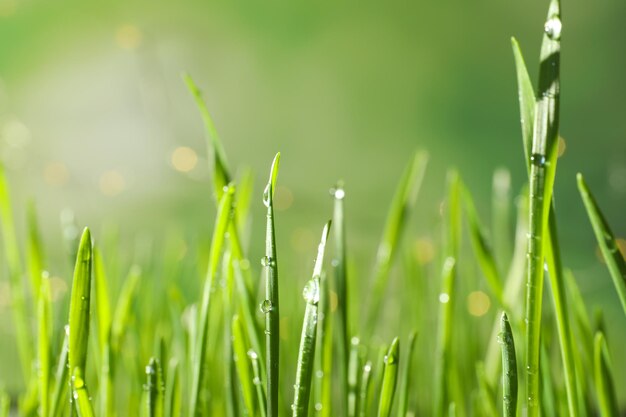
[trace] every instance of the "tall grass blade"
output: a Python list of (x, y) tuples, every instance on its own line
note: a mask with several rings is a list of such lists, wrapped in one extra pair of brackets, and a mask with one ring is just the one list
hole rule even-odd
[(406, 417), (408, 410), (409, 397), (411, 390), (410, 386), (412, 378), (412, 359), (417, 337), (417, 334), (414, 330), (409, 336), (408, 347), (405, 362), (402, 367), (402, 374), (400, 380), (400, 388), (397, 417)]
[(27, 206), (28, 243), (27, 246), (27, 263), (29, 275), (31, 282), (31, 288), (34, 296), (38, 295), (43, 269), (43, 264), (44, 260), (43, 247), (41, 240), (34, 203), (31, 200)]
[(232, 213), (232, 204), (233, 196), (235, 191), (233, 186), (229, 186), (221, 197), (215, 223), (211, 244), (207, 274), (202, 295), (201, 306), (195, 344), (193, 351), (192, 376), (190, 391), (189, 415), (193, 417), (198, 416), (200, 411), (199, 406), (199, 396), (206, 366), (205, 362), (208, 338), (210, 296), (212, 292), (213, 283), (219, 264), (220, 257), (225, 236)]
[(503, 411), (504, 417), (515, 417), (516, 415), (518, 396), (518, 378), (516, 354), (513, 334), (508, 317), (504, 311), (501, 316), (501, 328), (500, 343), (502, 347), (503, 403)]
[(76, 367), (73, 373), (72, 380), (73, 397), (79, 417), (95, 417), (89, 394), (86, 387), (82, 372), (80, 367)]
[(232, 343), (234, 354), (234, 362), (236, 366), (238, 376), (241, 386), (243, 396), (244, 404), (247, 410), (247, 414), (251, 416), (255, 414), (256, 409), (255, 405), (256, 401), (256, 395), (252, 373), (248, 356), (248, 350), (246, 345), (244, 329), (242, 325), (241, 321), (236, 314), (232, 319)]
[(625, 314), (626, 314), (626, 263), (617, 245), (616, 240), (605, 217), (601, 211), (593, 195), (587, 185), (581, 173), (577, 175), (578, 188), (586, 209), (604, 259), (608, 268)]
[(312, 278), (306, 285), (303, 292), (303, 297), (306, 302), (306, 306), (301, 336), (296, 372), (296, 378), (294, 386), (294, 398), (292, 408), (292, 417), (307, 417), (308, 411), (313, 367), (315, 354), (318, 312), (318, 305), (320, 298), (320, 278), (322, 270), (326, 243), (330, 229), (331, 222), (329, 221), (324, 227), (315, 262)]
[(360, 385), (359, 404), (361, 404), (358, 411), (358, 417), (364, 417), (368, 415), (370, 400), (371, 394), (370, 396), (371, 380), (372, 364), (369, 360), (364, 366), (362, 370), (362, 374), (360, 380), (361, 384)]
[(59, 357), (54, 379), (55, 383), (53, 394), (51, 398), (50, 406), (51, 416), (54, 417), (59, 417), (63, 415), (67, 399), (67, 390), (69, 385), (68, 374), (69, 332), (69, 326), (65, 325), (65, 329), (63, 343)]
[(424, 176), (427, 160), (427, 154), (417, 152), (405, 170), (394, 195), (384, 229), (382, 238), (377, 251), (373, 286), (371, 292), (371, 298), (365, 318), (365, 334), (370, 337), (376, 328), (383, 302), (391, 267), (400, 242), (403, 230), (408, 222), (409, 215), (414, 205), (417, 194)]
[(479, 385), (479, 389), (480, 407), (486, 417), (499, 417), (499, 414), (495, 399), (495, 394), (489, 385), (486, 376), (484, 365), (481, 361), (476, 364), (476, 373)]
[(164, 405), (164, 413), (165, 417), (179, 417), (181, 414), (181, 390), (180, 375), (179, 362), (176, 358), (170, 359), (170, 361), (166, 378), (165, 396)]
[(248, 351), (248, 356), (252, 365), (253, 378), (253, 382), (255, 386), (256, 390), (256, 394), (258, 405), (259, 415), (262, 417), (266, 417), (267, 407), (267, 402), (265, 389), (261, 377), (261, 367), (258, 355), (256, 353), (253, 349)]
[(94, 246), (93, 259), (95, 294), (98, 333), (99, 354), (101, 359), (100, 366), (100, 379), (98, 387), (98, 404), (99, 414), (108, 416), (113, 414), (113, 390), (112, 373), (111, 369), (113, 365), (112, 360), (111, 343), (111, 326), (112, 320), (110, 303), (108, 293), (108, 282), (101, 253), (98, 248)]
[(597, 396), (602, 417), (617, 417), (620, 415), (612, 372), (613, 367), (611, 361), (604, 336), (602, 332), (598, 332), (595, 336), (594, 349), (594, 372)]
[(11, 308), (14, 318), (17, 345), (22, 372), (23, 380), (27, 381), (30, 375), (30, 369), (33, 357), (31, 339), (28, 329), (30, 328), (27, 318), (25, 300), (25, 290), (22, 278), (22, 263), (20, 256), (14, 221), (9, 188), (7, 180), (5, 176), (4, 167), (0, 163), (0, 226), (2, 230), (3, 245), (5, 252), (5, 260), (7, 264), (9, 273), (9, 282), (11, 293)]
[(281, 153), (277, 153), (273, 161), (268, 182), (263, 195), (263, 202), (267, 211), (265, 256), (262, 261), (265, 268), (266, 284), (265, 299), (261, 305), (261, 309), (265, 316), (266, 352), (267, 396), (267, 417), (277, 417), (279, 408), (278, 398), (279, 384), (279, 323), (280, 319), (279, 304), (278, 266), (275, 235), (274, 212), (273, 199)]
[(51, 302), (49, 277), (45, 275), (41, 280), (41, 285), (39, 289), (37, 314), (38, 336), (38, 377), (39, 407), (41, 416), (47, 417), (50, 413), (49, 409), (50, 401), (49, 395), (50, 391), (50, 378), (51, 360), (50, 337), (52, 321), (51, 312)]
[(117, 355), (120, 351), (124, 334), (130, 319), (132, 304), (141, 276), (141, 270), (137, 265), (132, 266), (120, 292), (115, 308), (111, 325), (110, 343), (113, 354)]
[(380, 393), (380, 397), (378, 411), (378, 417), (390, 417), (396, 390), (400, 354), (399, 339), (396, 337), (392, 342), (384, 359), (384, 370), (383, 381)]
[(538, 98), (535, 113), (531, 154), (528, 160), (530, 167), (529, 175), (530, 181), (530, 211), (529, 218), (530, 230), (528, 242), (528, 267), (526, 299), (526, 385), (526, 403), (529, 417), (538, 417), (540, 408), (539, 363), (544, 262), (544, 252), (545, 242), (548, 232), (548, 220), (555, 174), (559, 125), (560, 65), (560, 39), (561, 25), (559, 0), (552, 0), (549, 8), (541, 50)]
[(523, 146), (527, 170), (530, 174), (530, 164), (532, 152), (533, 134), (533, 129), (535, 118), (535, 112), (536, 98), (527, 68), (518, 42), (515, 38), (511, 38), (512, 47), (514, 56), (517, 77), (518, 95), (520, 111), (520, 116), (522, 132)]
[(347, 405), (347, 413), (348, 417), (354, 417), (358, 415), (359, 406), (364, 407), (365, 405), (359, 403), (359, 397), (360, 391), (359, 382), (360, 374), (362, 371), (360, 353), (360, 340), (356, 337), (352, 337), (348, 359), (347, 374), (348, 378)]
[(152, 357), (145, 369), (146, 377), (146, 381), (145, 390), (147, 394), (146, 397), (146, 417), (163, 417), (164, 413), (164, 395), (163, 391), (164, 385), (162, 368), (158, 359)]

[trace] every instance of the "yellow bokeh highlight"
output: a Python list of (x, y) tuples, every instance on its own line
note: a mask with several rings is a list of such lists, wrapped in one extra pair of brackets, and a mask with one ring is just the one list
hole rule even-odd
[(275, 209), (279, 211), (284, 211), (291, 207), (293, 203), (294, 197), (293, 199), (293, 194), (290, 189), (284, 186), (277, 186), (273, 201)]
[(435, 248), (433, 243), (431, 239), (425, 238), (421, 238), (416, 240), (415, 245), (415, 255), (417, 260), (420, 265), (425, 265), (429, 263), (434, 259), (435, 255)]
[(49, 163), (44, 167), (43, 176), (44, 180), (48, 185), (57, 186), (61, 186), (67, 184), (69, 179), (70, 175), (69, 171), (66, 165), (61, 162), (55, 161)]
[(192, 149), (188, 147), (182, 146), (177, 148), (172, 152), (171, 159), (171, 163), (174, 168), (178, 171), (187, 173), (193, 170), (196, 166), (198, 161), (198, 157), (196, 152)]
[(143, 38), (142, 32), (134, 25), (130, 24), (125, 24), (117, 28), (115, 37), (118, 45), (123, 49), (132, 50), (137, 48), (141, 45)]
[(490, 310), (491, 302), (489, 296), (485, 293), (481, 291), (474, 291), (469, 294), (467, 298), (467, 308), (469, 313), (474, 316), (480, 317), (486, 314)]
[(118, 171), (114, 170), (110, 170), (103, 173), (100, 177), (99, 185), (101, 193), (107, 196), (114, 196), (120, 194), (126, 187), (126, 181), (122, 174)]

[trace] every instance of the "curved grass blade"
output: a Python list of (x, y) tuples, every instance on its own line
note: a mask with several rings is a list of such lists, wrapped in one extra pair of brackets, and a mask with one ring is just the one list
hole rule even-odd
[(204, 286), (198, 325), (193, 353), (192, 374), (189, 411), (189, 416), (198, 416), (199, 412), (199, 396), (206, 366), (205, 365), (208, 335), (209, 319), (210, 296), (212, 291), (213, 281), (216, 274), (224, 241), (225, 236), (231, 216), (232, 203), (234, 192), (234, 186), (229, 186), (222, 196), (217, 214), (211, 244), (207, 274)]
[(193, 97), (202, 117), (205, 127), (207, 143), (207, 148), (209, 152), (209, 160), (213, 162), (213, 174), (214, 189), (217, 200), (221, 200), (222, 195), (226, 186), (231, 182), (231, 177), (223, 148), (213, 121), (202, 97), (200, 90), (188, 74), (182, 74), (183, 79)]
[(241, 384), (244, 402), (247, 409), (247, 414), (251, 416), (255, 415), (256, 408), (255, 403), (256, 391), (255, 393), (254, 383), (247, 354), (248, 350), (246, 346), (244, 329), (239, 316), (235, 315), (232, 319), (232, 343), (234, 354), (234, 360), (236, 367), (239, 380)]
[(28, 238), (27, 251), (27, 263), (33, 296), (36, 296), (39, 292), (41, 278), (43, 271), (43, 249), (36, 215), (35, 204), (30, 200), (27, 209)]
[(533, 127), (535, 119), (535, 111), (536, 99), (534, 91), (522, 53), (518, 42), (515, 38), (511, 38), (512, 47), (514, 56), (517, 76), (518, 94), (523, 145), (527, 170), (530, 174), (530, 164), (532, 152), (533, 132)]
[(181, 395), (179, 361), (173, 357), (170, 361), (166, 376), (167, 380), (165, 389), (164, 412), (165, 417), (179, 417), (181, 408)]
[(398, 372), (398, 365), (400, 357), (399, 346), (399, 339), (395, 337), (384, 359), (384, 369), (383, 382), (381, 387), (378, 413), (378, 417), (388, 417), (390, 416), (396, 389)]
[(265, 315), (266, 355), (267, 390), (267, 417), (277, 417), (279, 408), (278, 396), (279, 386), (279, 322), (280, 318), (279, 307), (279, 294), (275, 231), (273, 199), (281, 153), (277, 153), (273, 160), (269, 179), (263, 195), (263, 203), (267, 209), (266, 240), (265, 256), (263, 262), (266, 275), (266, 297), (261, 306), (261, 310)]
[(264, 387), (261, 377), (260, 362), (258, 356), (254, 350), (249, 350), (247, 354), (249, 358), (252, 365), (253, 379), (253, 383), (256, 388), (256, 394), (258, 405), (259, 415), (262, 417), (266, 417), (267, 403), (266, 397), (266, 393)]
[(50, 362), (51, 358), (50, 341), (50, 333), (52, 320), (51, 315), (51, 304), (50, 285), (48, 276), (45, 273), (40, 282), (37, 313), (38, 337), (38, 377), (39, 407), (41, 415), (47, 417), (50, 413), (49, 409), (50, 401), (49, 395), (50, 391)]
[(370, 336), (375, 331), (383, 301), (391, 267), (401, 239), (402, 232), (408, 222), (408, 218), (413, 206), (424, 175), (428, 157), (426, 153), (417, 152), (404, 172), (393, 198), (386, 222), (382, 238), (378, 248), (375, 268), (373, 287), (371, 291), (371, 301), (369, 305), (365, 323), (366, 335)]
[(296, 378), (294, 386), (295, 393), (292, 408), (292, 417), (306, 417), (308, 412), (312, 375), (315, 353), (315, 347), (317, 328), (318, 305), (320, 298), (320, 278), (322, 271), (326, 242), (330, 231), (330, 220), (324, 227), (315, 262), (312, 278), (307, 284), (303, 292), (303, 296), (306, 302), (306, 306), (299, 349), (296, 373)]
[(146, 398), (146, 417), (163, 417), (164, 412), (163, 379), (163, 372), (159, 360), (153, 357), (152, 357), (145, 369), (146, 375), (146, 382), (145, 389), (147, 393)]
[(69, 366), (73, 373), (79, 368), (81, 373), (86, 365), (89, 329), (89, 324), (91, 279), (92, 265), (92, 244), (91, 235), (89, 229), (85, 228), (81, 237), (74, 271), (69, 312)]
[(528, 241), (528, 267), (526, 299), (526, 389), (526, 403), (529, 417), (538, 417), (540, 410), (539, 363), (542, 302), (544, 271), (544, 252), (545, 242), (548, 232), (548, 219), (556, 168), (559, 124), (560, 66), (560, 33), (561, 25), (559, 0), (551, 0), (541, 51), (538, 100), (536, 105), (531, 153), (528, 162), (530, 166), (529, 176), (530, 180), (530, 212), (529, 217), (530, 231)]
[(623, 256), (619, 250), (614, 236), (606, 219), (602, 213), (593, 195), (589, 189), (582, 175), (579, 173), (577, 176), (578, 187), (597, 240), (611, 276), (625, 314), (626, 314), (626, 263)]
[(51, 417), (58, 417), (62, 416), (67, 399), (67, 390), (69, 385), (68, 376), (68, 361), (69, 339), (69, 326), (65, 326), (64, 338), (55, 374), (55, 386), (50, 404)]
[(470, 233), (471, 243), (482, 271), (493, 294), (501, 306), (505, 307), (503, 293), (502, 280), (498, 270), (493, 252), (486, 238), (475, 208), (473, 200), (468, 190), (464, 188), (463, 191), (466, 212)]
[(439, 315), (437, 351), (435, 373), (434, 417), (444, 417), (448, 401), (448, 396), (446, 386), (447, 380), (445, 376), (449, 371), (450, 363), (452, 328), (452, 322), (454, 294), (454, 289), (456, 278), (456, 262), (454, 258), (448, 257), (444, 263), (442, 277), (443, 275), (442, 291), (439, 297), (440, 304)]
[(348, 370), (347, 413), (348, 417), (354, 417), (358, 415), (359, 406), (365, 406), (359, 403), (359, 396), (360, 392), (359, 387), (359, 374), (361, 370), (362, 372), (359, 348), (360, 350), (360, 341), (357, 337), (353, 337), (351, 341), (350, 351), (349, 353)]
[(359, 417), (363, 417), (367, 416), (368, 406), (370, 403), (370, 394), (371, 378), (372, 364), (369, 360), (364, 366), (362, 370), (360, 391), (359, 398), (359, 404), (361, 404), (361, 407), (359, 407), (358, 414)]
[(417, 334), (414, 330), (409, 336), (408, 346), (405, 363), (403, 364), (402, 373), (400, 380), (399, 407), (398, 405), (398, 417), (404, 417), (407, 415), (410, 389), (412, 372), (412, 361), (415, 344), (417, 338)]
[(5, 253), (5, 260), (8, 266), (9, 276), (9, 282), (11, 293), (11, 309), (14, 316), (17, 345), (24, 381), (28, 380), (30, 373), (30, 369), (33, 357), (31, 337), (28, 331), (30, 327), (27, 318), (25, 300), (25, 289), (21, 279), (22, 273), (22, 267), (15, 227), (8, 183), (5, 176), (4, 167), (0, 163), (0, 226), (2, 229), (2, 235)]
[(606, 344), (604, 336), (602, 332), (598, 332), (595, 337), (594, 348), (594, 371), (597, 395), (602, 417), (618, 417), (620, 414), (614, 384), (612, 373), (613, 368)]
[(513, 334), (508, 317), (503, 311), (501, 318), (501, 330), (500, 343), (502, 347), (503, 385), (503, 411), (504, 417), (516, 417), (518, 394), (518, 380), (516, 355)]
[(76, 409), (79, 417), (93, 417), (95, 416), (92, 405), (90, 401), (90, 397), (86, 387), (81, 368), (77, 367), (73, 372), (72, 381), (73, 398), (76, 405)]

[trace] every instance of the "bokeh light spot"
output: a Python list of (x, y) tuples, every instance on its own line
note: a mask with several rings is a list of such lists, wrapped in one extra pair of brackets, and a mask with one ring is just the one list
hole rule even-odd
[(293, 203), (293, 194), (290, 189), (284, 186), (277, 186), (276, 189), (274, 199), (274, 207), (279, 211), (284, 211), (291, 207)]
[(557, 156), (560, 157), (565, 153), (566, 149), (566, 142), (564, 138), (560, 136), (559, 136), (558, 140), (557, 149)]
[(126, 187), (126, 183), (125, 179), (121, 173), (115, 170), (111, 170), (103, 173), (100, 177), (99, 185), (101, 193), (107, 196), (114, 196), (120, 194)]
[(421, 238), (416, 240), (415, 245), (415, 255), (417, 260), (420, 265), (425, 265), (429, 263), (434, 259), (435, 253), (435, 248), (431, 239), (425, 238)]
[(489, 310), (491, 303), (489, 296), (485, 293), (481, 291), (474, 291), (469, 294), (467, 298), (467, 308), (470, 314), (477, 317), (480, 317), (486, 314)]
[(196, 152), (192, 149), (188, 147), (182, 146), (178, 147), (172, 152), (171, 159), (172, 166), (178, 171), (183, 172), (189, 172), (193, 170), (196, 166), (198, 161), (198, 157)]
[(116, 29), (116, 40), (118, 45), (123, 49), (132, 50), (137, 48), (141, 45), (143, 36), (141, 32), (135, 25), (129, 24), (125, 24)]
[(64, 185), (68, 182), (70, 175), (69, 171), (67, 167), (64, 163), (58, 161), (54, 161), (47, 164), (44, 168), (43, 174), (44, 180), (48, 185), (55, 186), (60, 186)]

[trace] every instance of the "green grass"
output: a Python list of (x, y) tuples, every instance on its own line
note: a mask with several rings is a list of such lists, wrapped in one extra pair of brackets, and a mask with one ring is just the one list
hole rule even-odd
[[(411, 415), (477, 417), (560, 415), (588, 417), (596, 415), (616, 417), (626, 410), (625, 372), (612, 362), (621, 336), (610, 329), (623, 329), (624, 315), (604, 305), (588, 306), (561, 252), (557, 227), (559, 213), (553, 200), (560, 118), (560, 2), (552, 0), (542, 41), (538, 87), (535, 93), (519, 44), (512, 40), (520, 109), (523, 155), (529, 178), (514, 202), (511, 176), (505, 168), (494, 172), (490, 219), (480, 211), (491, 202), (475, 200), (456, 169), (448, 171), (443, 202), (415, 199), (425, 175), (428, 156), (421, 151), (411, 155), (395, 189), (389, 185), (390, 207), (376, 253), (367, 264), (357, 264), (353, 256), (361, 244), (351, 228), (350, 216), (370, 208), (350, 206), (351, 187), (339, 182), (331, 191), (333, 207), (318, 216), (333, 219), (325, 225), (316, 254), (312, 249), (300, 269), (314, 269), (299, 298), (305, 277), (286, 268), (279, 252), (293, 242), (282, 239), (277, 187), (280, 152), (274, 158), (263, 194), (255, 192), (250, 170), (231, 171), (220, 137), (197, 85), (187, 74), (183, 77), (204, 121), (211, 176), (211, 188), (216, 210), (206, 216), (213, 235), (186, 235), (184, 252), (171, 243), (180, 235), (168, 236), (162, 249), (155, 241), (124, 254), (114, 239), (93, 240), (87, 227), (80, 238), (65, 232), (74, 267), (69, 298), (57, 295), (57, 278), (45, 271), (62, 269), (48, 255), (32, 202), (26, 208), (23, 240), (4, 170), (0, 170), (0, 218), (5, 267), (15, 336), (2, 342), (15, 345), (15, 360), (23, 378), (20, 391), (0, 385), (0, 416), (84, 417), (138, 415), (144, 417), (254, 416), (265, 417), (294, 416), (403, 417)], [(609, 276), (626, 313), (626, 263), (606, 219), (580, 174), (577, 182), (585, 209), (609, 273), (595, 277), (609, 286)], [(251, 204), (264, 209), (265, 237), (250, 232)], [(415, 217), (416, 204), (439, 208), (439, 218)], [(253, 248), (266, 238), (262, 262), (249, 262)], [(67, 217), (66, 231), (76, 226), (74, 218)], [(343, 167), (322, 167), (340, 174)], [(1, 367), (0, 378), (9, 377)]]

